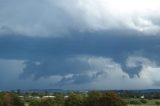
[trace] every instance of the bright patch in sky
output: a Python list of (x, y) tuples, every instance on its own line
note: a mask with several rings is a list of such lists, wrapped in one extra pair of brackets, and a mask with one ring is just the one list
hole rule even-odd
[(87, 22), (88, 22), (91, 28), (95, 30), (99, 30), (103, 29), (104, 30), (120, 29), (129, 29), (151, 34), (151, 33), (154, 34), (160, 31), (160, 29), (159, 25), (156, 24), (153, 19), (159, 17), (160, 17), (160, 14), (156, 14), (159, 12), (160, 8), (160, 1), (158, 0), (85, 0), (79, 0), (79, 8), (81, 8), (85, 9), (84, 12), (86, 15), (86, 20), (89, 19)]
[(156, 22), (160, 17), (160, 12), (159, 14), (160, 6), (160, 0), (75, 0), (58, 0), (60, 1), (50, 0), (41, 1), (35, 0), (29, 0), (24, 2), (19, 0), (11, 1), (3, 1), (0, 5), (0, 35), (7, 34), (18, 34), (28, 36), (48, 36), (59, 37), (63, 36), (67, 34), (71, 31), (90, 32), (100, 31), (117, 30), (131, 30), (144, 33), (150, 35), (156, 35), (160, 30), (160, 22)]
[(150, 11), (156, 11), (154, 12), (158, 11), (156, 10), (160, 8), (160, 1), (158, 0), (106, 0), (108, 1), (104, 0), (103, 0), (104, 4), (107, 4), (108, 3), (110, 8), (113, 10), (117, 11), (117, 13), (130, 13), (128, 14), (137, 12), (139, 13), (140, 12), (146, 12), (146, 13)]

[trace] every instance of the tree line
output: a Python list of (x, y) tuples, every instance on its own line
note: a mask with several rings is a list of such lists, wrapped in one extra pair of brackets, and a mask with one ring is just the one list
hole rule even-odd
[(0, 96), (0, 106), (24, 106), (24, 101), (18, 97), (19, 96), (13, 93), (1, 93)]
[[(126, 104), (121, 98), (119, 95), (113, 92), (107, 92), (103, 93), (95, 91), (91, 91), (93, 92), (86, 93), (88, 94), (86, 95), (79, 93), (70, 93), (67, 98), (63, 98), (65, 97), (62, 95), (58, 95), (54, 98), (36, 99), (32, 99), (27, 101), (29, 104), (29, 106), (126, 106)], [(0, 106), (26, 106), (24, 105), (26, 101), (20, 98), (15, 94), (11, 93), (4, 93), (0, 95)]]

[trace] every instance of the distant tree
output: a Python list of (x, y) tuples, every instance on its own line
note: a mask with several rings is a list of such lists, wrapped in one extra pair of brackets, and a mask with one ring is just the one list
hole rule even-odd
[(5, 93), (2, 97), (2, 106), (14, 106), (14, 104), (12, 94), (8, 93)]
[(2, 102), (0, 98), (0, 106), (2, 106)]
[(67, 98), (65, 102), (65, 106), (85, 106), (84, 102), (85, 104), (85, 97), (83, 95), (79, 94), (72, 93), (74, 94), (70, 94), (68, 98)]
[(20, 94), (21, 92), (21, 90), (19, 89), (17, 89), (17, 94)]
[(41, 102), (37, 100), (31, 100), (29, 104), (29, 106), (40, 106), (40, 104)]
[(12, 93), (4, 93), (2, 97), (2, 106), (24, 106), (24, 101), (22, 100), (16, 95)]
[(100, 92), (94, 91), (92, 91), (88, 93), (88, 96), (86, 100), (86, 106), (98, 106), (99, 102), (99, 100), (102, 95)]
[(39, 103), (39, 105), (37, 106), (58, 106), (54, 104), (56, 103), (55, 102), (54, 99), (48, 98), (43, 100)]
[(54, 100), (55, 100), (55, 106), (64, 106), (65, 100), (63, 95), (59, 94), (59, 96), (58, 94)]
[(147, 100), (143, 99), (142, 99), (139, 101), (143, 104), (146, 104), (147, 102)]
[(24, 106), (24, 100), (23, 100), (17, 96), (15, 95), (13, 96), (14, 106)]
[(112, 92), (109, 92), (104, 94), (99, 98), (99, 102), (97, 106), (126, 106), (126, 104), (117, 94)]
[(39, 96), (39, 94), (40, 93), (35, 92), (31, 93), (31, 96)]
[(131, 99), (130, 104), (136, 105), (140, 105), (142, 103), (138, 100), (132, 100)]

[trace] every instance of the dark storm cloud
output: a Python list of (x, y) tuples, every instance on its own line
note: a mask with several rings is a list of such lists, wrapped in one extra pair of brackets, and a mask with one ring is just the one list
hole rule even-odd
[(7, 58), (34, 59), (38, 59), (39, 57), (43, 58), (43, 57), (47, 58), (48, 57), (71, 55), (71, 56), (76, 55), (89, 55), (110, 56), (114, 56), (118, 58), (122, 58), (118, 55), (132, 53), (136, 52), (140, 54), (140, 52), (147, 54), (153, 54), (159, 52), (159, 45), (160, 45), (159, 41), (160, 37), (156, 36), (135, 36), (133, 35), (138, 33), (135, 33), (129, 34), (126, 32), (117, 32), (111, 31), (113, 32), (95, 33), (97, 32), (91, 33), (81, 33), (77, 32), (71, 33), (71, 37), (55, 38), (39, 38), (19, 36), (4, 36), (0, 37), (0, 48), (3, 52), (0, 52), (1, 56), (1, 58)]
[[(156, 0), (139, 1), (139, 0), (87, 0), (31, 0), (0, 0), (0, 68), (1, 76), (0, 83), (5, 87), (9, 83), (4, 83), (7, 77), (12, 79), (9, 80), (17, 86), (21, 86), (19, 83), (23, 84), (24, 82), (28, 83), (28, 89), (33, 79), (32, 88), (36, 85), (42, 88), (41, 82), (45, 83), (44, 85), (54, 81), (58, 85), (62, 85), (66, 83), (71, 84), (71, 83), (78, 84), (83, 88), (80, 84), (90, 84), (97, 79), (102, 81), (98, 83), (100, 87), (104, 86), (104, 80), (111, 81), (113, 79), (118, 79), (114, 81), (121, 82), (126, 78), (127, 84), (130, 85), (132, 81), (137, 83), (143, 81), (138, 86), (142, 85), (149, 80), (157, 85), (158, 85), (159, 79), (152, 81), (159, 71), (160, 57), (159, 59), (160, 49), (160, 38), (158, 33), (160, 32), (160, 23), (159, 19), (160, 15), (158, 12), (160, 8), (160, 1)], [(154, 74), (151, 77), (146, 74), (146, 72)], [(144, 76), (148, 76), (148, 79), (143, 79)], [(13, 76), (9, 73), (12, 69)], [(9, 88), (14, 85), (8, 85)], [(114, 87), (116, 84), (112, 83)], [(28, 79), (32, 79), (29, 82)]]
[(78, 74), (85, 73), (86, 70), (91, 68), (85, 63), (85, 62), (77, 60), (78, 59), (70, 59), (69, 57), (65, 57), (63, 56), (58, 58), (54, 57), (46, 59), (40, 59), (39, 63), (35, 61), (29, 61), (25, 63), (26, 65), (26, 69), (25, 67), (23, 75), (22, 74), (21, 78), (24, 78), (28, 76), (29, 75), (34, 75), (35, 78), (46, 77), (54, 75), (58, 75), (63, 76), (70, 74)]
[(158, 56), (160, 52), (158, 48), (160, 44), (160, 37), (150, 36), (136, 36), (140, 33), (133, 33), (135, 32), (129, 33), (120, 31), (116, 32), (110, 31), (112, 32), (81, 33), (73, 32), (70, 37), (56, 38), (39, 38), (19, 36), (0, 36), (0, 58), (7, 59), (15, 59), (24, 60), (28, 61), (24, 63), (26, 66), (22, 75), (21, 74), (21, 78), (26, 78), (33, 75), (37, 79), (42, 77), (46, 77), (54, 75), (59, 75), (64, 76), (68, 74), (75, 74), (80, 75), (87, 72), (87, 70), (92, 69), (90, 65), (84, 61), (77, 60), (73, 57), (86, 55), (87, 56), (100, 56), (112, 58), (121, 65), (123, 70), (130, 74), (130, 76), (135, 76), (133, 75), (138, 74), (141, 68), (141, 65), (136, 67), (130, 68), (126, 66), (126, 60), (128, 56), (133, 55), (143, 56), (149, 58), (154, 61), (159, 62), (159, 58)]

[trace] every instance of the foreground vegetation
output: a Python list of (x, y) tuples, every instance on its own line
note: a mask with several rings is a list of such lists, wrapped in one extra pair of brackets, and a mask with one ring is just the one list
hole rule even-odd
[(50, 97), (44, 98), (21, 98), (17, 96), (19, 95), (12, 93), (2, 93), (0, 96), (0, 106), (34, 106), (126, 106), (126, 104), (116, 93), (110, 92), (103, 93), (97, 92), (90, 92), (86, 94), (74, 93), (70, 93), (67, 97), (63, 97), (65, 96), (60, 94), (53, 98), (48, 98)]
[(128, 105), (129, 106), (160, 106), (160, 99), (154, 99), (150, 100), (146, 99), (135, 99), (131, 98), (129, 99), (125, 99), (125, 100)]
[(77, 92), (59, 93), (48, 93), (32, 92), (28, 93), (6, 92), (1, 92), (0, 95), (0, 106), (160, 106), (160, 93), (157, 92), (153, 93), (143, 93), (137, 92), (139, 93), (133, 92), (124, 91), (122, 92), (111, 91), (113, 92), (103, 91), (100, 92), (94, 91), (90, 92)]

